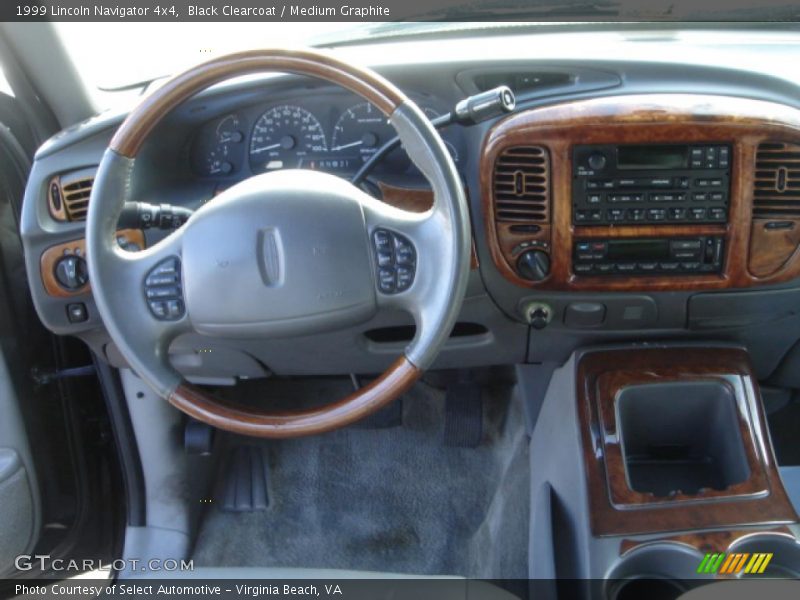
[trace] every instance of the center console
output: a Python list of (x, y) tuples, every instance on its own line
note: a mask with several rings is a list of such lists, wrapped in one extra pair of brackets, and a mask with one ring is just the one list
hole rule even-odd
[(618, 600), (647, 597), (676, 598), (691, 588), (719, 578), (757, 576), (800, 577), (800, 523), (782, 484), (772, 449), (760, 394), (746, 350), (730, 346), (664, 345), (600, 347), (579, 352), (553, 375), (532, 435), (532, 538), (539, 546), (549, 540), (550, 548), (533, 547), (539, 557), (550, 551), (555, 557), (551, 570), (533, 563), (531, 577), (591, 578), (596, 588), (586, 596)]
[(552, 291), (667, 291), (737, 289), (783, 282), (800, 276), (800, 207), (791, 175), (800, 156), (799, 110), (773, 103), (709, 95), (653, 94), (582, 99), (528, 110), (510, 116), (495, 124), (486, 138), (481, 157), (481, 184), (488, 249), (495, 267), (504, 278), (521, 288)]

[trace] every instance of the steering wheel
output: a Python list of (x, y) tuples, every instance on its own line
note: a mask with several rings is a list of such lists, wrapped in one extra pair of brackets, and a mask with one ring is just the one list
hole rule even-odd
[[(408, 389), (432, 363), (452, 330), (465, 292), (469, 269), (470, 230), (467, 204), (456, 168), (440, 137), (420, 109), (395, 86), (377, 74), (318, 52), (265, 49), (228, 55), (199, 65), (173, 78), (140, 103), (119, 127), (103, 156), (91, 194), (86, 228), (87, 258), (96, 306), (110, 335), (129, 365), (161, 396), (187, 415), (221, 429), (252, 436), (282, 438), (314, 434), (348, 425), (390, 403)], [(410, 213), (382, 203), (339, 177), (314, 171), (286, 170), (257, 175), (231, 187), (197, 210), (184, 226), (154, 246), (138, 252), (124, 251), (116, 241), (117, 220), (125, 203), (131, 200), (131, 181), (137, 154), (160, 119), (182, 102), (210, 86), (230, 78), (265, 71), (280, 71), (315, 77), (342, 86), (379, 108), (394, 126), (411, 160), (427, 178), (434, 192), (434, 206), (425, 213)], [(288, 412), (275, 412), (227, 403), (184, 381), (169, 363), (168, 348), (177, 336), (191, 332), (229, 338), (281, 338), (318, 333), (367, 322), (381, 308), (405, 310), (415, 318), (416, 335), (404, 351), (378, 378), (345, 398), (322, 407)]]

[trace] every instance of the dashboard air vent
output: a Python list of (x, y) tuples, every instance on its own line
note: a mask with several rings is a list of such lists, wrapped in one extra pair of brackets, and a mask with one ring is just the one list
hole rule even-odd
[(94, 169), (87, 169), (55, 177), (49, 185), (48, 196), (50, 213), (56, 220), (65, 221), (82, 221), (86, 219), (87, 211), (95, 173)]
[(549, 177), (549, 156), (546, 149), (538, 146), (521, 146), (506, 149), (498, 157), (495, 163), (493, 177), (494, 208), (497, 221), (514, 222), (549, 222), (550, 215), (549, 206), (550, 202)]
[(753, 218), (773, 218), (800, 217), (800, 146), (781, 142), (764, 142), (758, 146), (755, 173)]

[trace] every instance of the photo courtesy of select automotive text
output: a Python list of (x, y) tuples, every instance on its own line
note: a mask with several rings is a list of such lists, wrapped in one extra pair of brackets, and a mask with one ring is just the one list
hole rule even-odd
[(800, 584), (800, 0), (0, 0), (0, 600), (302, 600), (798, 600)]

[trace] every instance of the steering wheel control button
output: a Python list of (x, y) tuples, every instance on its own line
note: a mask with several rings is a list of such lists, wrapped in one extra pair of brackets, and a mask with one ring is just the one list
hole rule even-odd
[(72, 303), (67, 305), (66, 310), (68, 319), (70, 323), (81, 323), (88, 320), (88, 314), (86, 306), (84, 303)]
[(381, 292), (389, 294), (393, 293), (397, 290), (395, 273), (393, 269), (384, 269), (379, 269), (379, 288)]
[(406, 291), (412, 286), (415, 277), (416, 259), (416, 250), (413, 244), (406, 237), (394, 232), (384, 229), (378, 229), (373, 232), (372, 239), (378, 267), (378, 285), (379, 291), (385, 294), (391, 294)]
[(85, 259), (77, 255), (69, 254), (58, 260), (55, 266), (55, 277), (61, 287), (71, 291), (80, 289), (88, 283), (88, 269)]
[(160, 320), (177, 320), (183, 317), (185, 313), (181, 281), (180, 260), (174, 256), (159, 263), (149, 271), (145, 279), (144, 291), (151, 314)]

